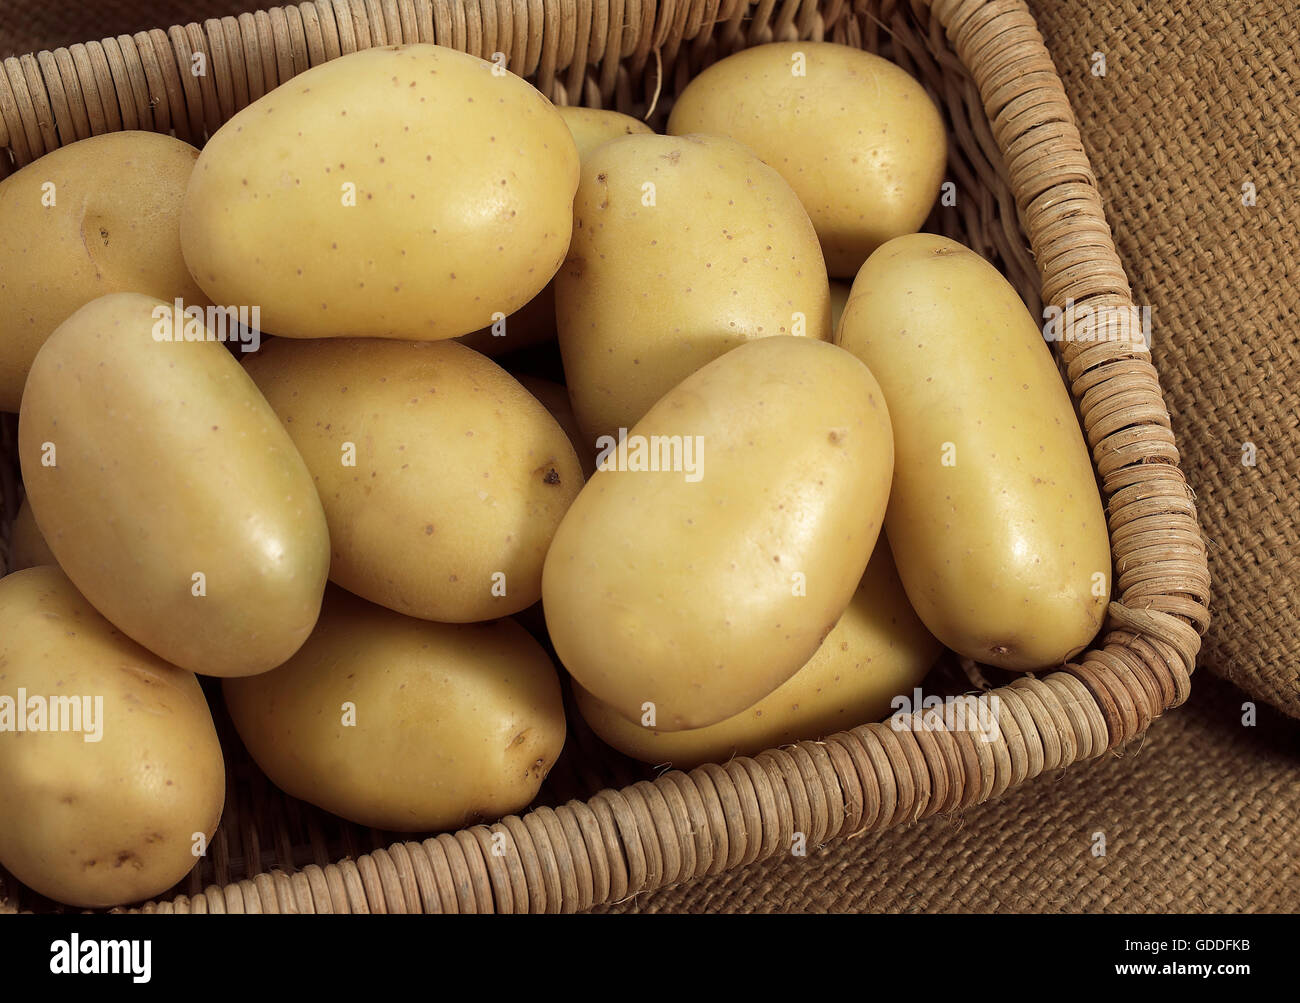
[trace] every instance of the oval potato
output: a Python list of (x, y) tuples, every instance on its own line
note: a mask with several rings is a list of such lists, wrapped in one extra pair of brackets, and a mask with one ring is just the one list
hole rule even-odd
[(0, 411), (18, 412), (25, 379), (39, 348), (56, 327), (87, 302), (107, 293), (130, 291), (200, 305), (208, 303), (187, 270), (180, 252), (179, 222), (182, 202), (199, 151), (178, 139), (150, 132), (130, 131), (93, 136), (55, 149), (0, 182), (0, 219), (4, 220), (6, 239), (0, 243)]
[(589, 439), (632, 426), (665, 393), (703, 365), (750, 339), (799, 333), (830, 341), (829, 288), (815, 233), (794, 193), (779, 175), (738, 144), (722, 138), (639, 135), (613, 140), (596, 149), (584, 162), (574, 206), (574, 235), (565, 264), (555, 279), (558, 334), (566, 379), (578, 421)]
[(573, 106), (557, 106), (557, 110), (571, 131), (581, 160), (585, 160), (596, 148), (613, 139), (626, 135), (653, 134), (653, 130), (640, 120), (616, 111)]
[[(884, 398), (867, 367), (833, 345), (808, 338), (774, 337), (747, 342), (689, 376), (651, 409), (626, 438), (627, 455), (609, 453), (566, 514), (546, 558), (542, 592), (547, 625), (558, 656), (579, 684), (631, 721), (639, 720), (650, 702), (660, 729), (679, 730), (709, 726), (749, 707), (787, 680), (809, 659), (849, 603), (875, 545), (889, 492), (893, 442)], [(643, 450), (657, 455), (659, 470), (640, 469)]]
[(946, 645), (974, 660), (1022, 672), (1050, 667), (1076, 656), (1097, 633), (1108, 603), (1111, 565), (1107, 525), (1089, 455), (1068, 393), (1039, 328), (1012, 286), (978, 254), (944, 237), (920, 234), (894, 239), (874, 253), (857, 277), (839, 330), (840, 344), (866, 362), (881, 383), (893, 420), (897, 464), (885, 527), (905, 589), (922, 622)]
[(309, 634), (317, 616), (330, 560), (325, 517), (308, 471), (274, 412), (232, 355), (217, 341), (157, 341), (165, 321), (177, 330), (185, 321), (166, 303), (135, 293), (118, 293), (92, 301), (63, 323), (43, 346), (33, 365), (21, 408), (18, 455), (35, 520), (59, 564), (94, 607), (131, 638), (173, 664), (207, 675), (240, 675), (266, 671), (288, 658)]
[(580, 464), (564, 432), (543, 406), (494, 362), (458, 344), (352, 339), (305, 341), (274, 339), (247, 361), (247, 370), (280, 417), (311, 472), (324, 507), (332, 549), (330, 579), (359, 596), (410, 616), (453, 623), (483, 620), (515, 613), (539, 599), (543, 561), (555, 529), (584, 482)]
[(494, 72), (495, 64), (445, 47), (419, 44), (366, 49), (328, 61), (299, 74), (233, 116), (207, 143), (194, 170), (181, 217), (181, 242), (186, 262), (199, 285), (220, 304), (259, 306), (265, 331), (297, 338), (374, 337), (437, 340), (461, 336), (490, 324), (494, 312), (508, 316), (533, 299), (559, 268), (569, 241), (579, 160), (570, 132), (550, 102), (517, 75)]
[(798, 195), (817, 230), (831, 276), (851, 278), (872, 251), (890, 238), (919, 230), (932, 207), (944, 176), (947, 154), (943, 119), (924, 89), (906, 71), (886, 59), (854, 47), (826, 42), (774, 42), (742, 50), (712, 65), (696, 76), (678, 97), (667, 124), (670, 135), (701, 133), (728, 136), (746, 145), (787, 180)]
[(267, 776), (287, 793), (356, 823), (394, 831), (448, 830), (498, 818), (528, 806), (561, 751), (566, 732), (561, 690), (553, 664), (541, 646), (511, 619), (472, 625), (443, 624), (407, 618), (331, 587), (316, 631), (300, 651), (282, 667), (258, 677), (223, 680), (223, 691), (231, 717), (250, 754)]
[(689, 769), (706, 762), (724, 763), (735, 755), (749, 755), (798, 741), (816, 739), (887, 716), (894, 696), (911, 691), (925, 676), (942, 649), (909, 606), (886, 543), (882, 537), (848, 608), (808, 662), (772, 693), (745, 710), (714, 725), (685, 731), (664, 731), (629, 721), (575, 684), (575, 700), (582, 715), (598, 736), (617, 750), (644, 762)]
[[(195, 675), (169, 665), (122, 634), (92, 608), (57, 567), (37, 567), (0, 579), (0, 864), (33, 890), (71, 906), (99, 908), (131, 903), (160, 894), (184, 877), (196, 864), (194, 833), (210, 841), (221, 818), (225, 793), (224, 761), (211, 715)], [(33, 730), (39, 709), (42, 730)]]

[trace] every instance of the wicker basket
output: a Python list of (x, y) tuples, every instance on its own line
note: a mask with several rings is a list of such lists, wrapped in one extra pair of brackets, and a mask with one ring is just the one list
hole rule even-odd
[[(999, 738), (986, 744), (966, 730), (903, 730), (872, 722), (829, 738), (661, 776), (604, 748), (570, 708), (570, 742), (529, 813), (419, 842), (343, 822), (276, 791), (245, 755), (211, 689), (229, 760), (227, 812), (205, 860), (150, 912), (555, 912), (580, 910), (808, 846), (961, 810), (1044, 773), (1097, 757), (1141, 734), (1159, 714), (1185, 700), (1207, 616), (1209, 585), (1205, 549), (1150, 355), (1125, 341), (1058, 342), (1061, 369), (1073, 392), (1106, 502), (1116, 577), (1100, 647), (1049, 675), (1004, 678)], [(957, 207), (936, 210), (927, 228), (968, 244), (1001, 268), (1037, 315), (1044, 303), (1128, 307), (1132, 300), (1064, 89), (1023, 0), (829, 0), (667, 0), (320, 0), (7, 59), (0, 77), (0, 177), (69, 141), (123, 128), (169, 131), (196, 145), (245, 104), (307, 67), (359, 48), (399, 42), (435, 42), (490, 58), (496, 51), (554, 101), (628, 110), (661, 128), (672, 97), (703, 67), (739, 48), (780, 39), (827, 39), (880, 52), (910, 70), (936, 98), (948, 121)], [(5, 416), (0, 459), (0, 519), (5, 540), (19, 494), (12, 416)], [(0, 871), (0, 912), (56, 908)], [(927, 691), (956, 692), (969, 687), (951, 658), (927, 680)], [(194, 52), (205, 51), (210, 72), (197, 78), (187, 72)]]

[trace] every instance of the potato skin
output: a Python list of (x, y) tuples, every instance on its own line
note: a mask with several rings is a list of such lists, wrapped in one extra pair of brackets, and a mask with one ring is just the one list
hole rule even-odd
[(161, 894), (187, 874), (196, 862), (193, 835), (200, 832), (210, 841), (221, 818), (225, 792), (223, 755), (205, 698), (194, 675), (170, 665), (130, 640), (99, 615), (57, 567), (36, 567), (0, 579), (0, 694), (16, 699), (20, 686), (31, 696), (103, 697), (100, 741), (87, 742), (85, 732), (61, 731), (26, 732), (0, 731), (0, 863), (33, 890), (70, 906), (97, 908), (126, 904)]
[(888, 715), (893, 697), (919, 684), (943, 648), (925, 628), (907, 602), (886, 542), (881, 538), (851, 603), (811, 659), (781, 686), (748, 709), (706, 728), (668, 732), (628, 721), (575, 684), (575, 700), (584, 719), (603, 740), (625, 754), (651, 764), (670, 764), (677, 769), (689, 769), (706, 762), (724, 762), (736, 755), (752, 755), (769, 748), (823, 737)]
[[(523, 628), (509, 619), (480, 624), (449, 625), (403, 617), (331, 586), (316, 631), (299, 652), (283, 666), (263, 676), (223, 680), (223, 691), (233, 722), (253, 758), (272, 781), (285, 792), (356, 823), (394, 831), (448, 830), (495, 819), (528, 806), (561, 751), (566, 732), (559, 679), (548, 656)], [(345, 702), (355, 709), (355, 725), (344, 725)]]
[(571, 131), (581, 160), (585, 160), (596, 148), (613, 139), (626, 135), (636, 135), (653, 134), (653, 130), (640, 120), (616, 111), (573, 106), (557, 106), (557, 111)]
[[(584, 481), (580, 464), (566, 435), (546, 409), (497, 364), (460, 344), (356, 339), (301, 341), (274, 339), (248, 360), (247, 370), (279, 416), (312, 473), (328, 522), (332, 553), (330, 578), (351, 592), (409, 616), (454, 623), (486, 620), (517, 612), (539, 599), (543, 559), (556, 528)], [(346, 443), (355, 446), (355, 466), (344, 465)], [(504, 574), (504, 595), (495, 594), (493, 575)]]
[(529, 374), (518, 374), (515, 379), (542, 404), (556, 421), (569, 439), (579, 460), (585, 480), (595, 474), (596, 451), (594, 442), (589, 442), (584, 438), (573, 411), (568, 391), (564, 385)]
[(884, 397), (867, 367), (834, 346), (810, 338), (778, 337), (752, 340), (707, 365), (665, 395), (632, 430), (631, 436), (702, 436), (702, 466), (694, 482), (687, 472), (598, 469), (565, 516), (547, 554), (542, 587), (547, 626), (560, 661), (583, 687), (630, 720), (640, 720), (645, 702), (655, 703), (656, 726), (675, 731), (712, 725), (750, 706), (788, 679), (810, 658), (850, 601), (875, 545), (889, 490), (893, 445)]
[[(771, 43), (742, 50), (714, 64), (695, 77), (678, 98), (668, 121), (669, 134), (703, 133), (728, 136), (746, 145), (790, 182), (815, 225), (831, 276), (851, 278), (875, 247), (896, 236), (917, 231), (925, 221), (943, 181), (947, 155), (943, 120), (922, 86), (901, 67), (866, 51), (833, 43), (800, 41)], [(794, 74), (796, 53), (804, 55), (806, 74)]]
[[(462, 336), (489, 324), (495, 311), (509, 316), (533, 298), (561, 265), (569, 239), (579, 160), (570, 132), (549, 101), (515, 74), (495, 75), (493, 63), (443, 47), (421, 44), (367, 49), (312, 67), (236, 114), (208, 141), (194, 171), (180, 223), (185, 261), (201, 287), (222, 304), (260, 305), (263, 329), (289, 338), (376, 337), (435, 340)], [(348, 183), (355, 185), (355, 205), (346, 205)]]
[(24, 498), (14, 519), (11, 530), (9, 572), (17, 571), (32, 567), (47, 565), (57, 565), (57, 561), (37, 526), (28, 501)]
[(265, 671), (285, 660), (306, 639), (316, 619), (328, 569), (329, 549), (324, 513), (306, 467), (277, 418), (238, 363), (220, 342), (155, 342), (153, 309), (170, 306), (140, 294), (120, 293), (91, 301), (60, 326), (37, 355), (25, 392), (19, 426), (19, 452), (25, 486), (36, 521), (58, 563), (89, 601), (124, 633), (174, 665), (208, 675), (240, 675)]
[[(664, 394), (700, 367), (747, 340), (797, 333), (795, 314), (803, 315), (803, 333), (812, 338), (831, 340), (829, 288), (815, 233), (796, 197), (779, 175), (738, 144), (719, 137), (637, 135), (609, 141), (586, 157), (574, 205), (574, 235), (565, 264), (555, 279), (558, 336), (566, 378), (579, 424), (589, 439), (630, 427)], [(643, 204), (646, 183), (655, 185), (653, 208)]]
[[(487, 323), (479, 330), (458, 339), (463, 344), (492, 358), (497, 358), (508, 353), (552, 341), (556, 338), (555, 300), (553, 283), (549, 283), (526, 304), (508, 316), (499, 327)], [(635, 119), (617, 112), (575, 107), (556, 106), (556, 110), (572, 133), (580, 159), (608, 140), (623, 135), (653, 132), (649, 127)]]
[[(130, 131), (91, 137), (54, 150), (0, 182), (0, 219), (4, 219), (5, 239), (0, 244), (0, 411), (18, 412), (26, 376), (39, 348), (56, 327), (87, 302), (107, 293), (130, 291), (202, 305), (207, 301), (187, 271), (180, 252), (179, 223), (182, 201), (199, 151), (178, 139), (150, 132)], [(54, 205), (43, 204), (46, 182), (53, 184)]]
[[(897, 465), (885, 527), (907, 595), (924, 623), (946, 645), (975, 660), (1013, 670), (1029, 671), (1054, 666), (1077, 655), (1097, 633), (1106, 608), (1112, 570), (1107, 526), (1090, 459), (1072, 404), (1040, 330), (1011, 285), (979, 255), (944, 237), (921, 234), (894, 239), (874, 253), (856, 279), (839, 331), (840, 344), (866, 362), (882, 384), (893, 421)], [(1101, 574), (1100, 596), (1093, 593), (1096, 574)]]

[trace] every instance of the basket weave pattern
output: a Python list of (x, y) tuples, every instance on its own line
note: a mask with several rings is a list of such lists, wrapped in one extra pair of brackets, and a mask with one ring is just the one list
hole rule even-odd
[[(1185, 700), (1207, 617), (1209, 582), (1204, 546), (1150, 355), (1126, 340), (1058, 343), (1058, 357), (1079, 412), (1107, 507), (1114, 566), (1112, 599), (1099, 645), (1074, 664), (992, 690), (1001, 702), (999, 738), (984, 743), (974, 731), (867, 724), (829, 738), (618, 786), (592, 746), (590, 764), (576, 768), (594, 795), (426, 840), (391, 842), (333, 863), (297, 805), (262, 782), (229, 802), (209, 859), (183, 884), (191, 893), (144, 907), (144, 912), (553, 912), (578, 910), (787, 852), (797, 833), (812, 847), (838, 837), (885, 829), (995, 798), (1032, 777), (1101, 755), (1142, 733), (1156, 716)], [(1034, 312), (1044, 303), (1128, 307), (1132, 298), (1063, 86), (1023, 0), (844, 1), (711, 0), (322, 0), (6, 59), (0, 78), (0, 177), (75, 138), (122, 129), (170, 130), (196, 146), (241, 107), (308, 67), (360, 48), (402, 42), (435, 42), (490, 58), (494, 52), (556, 102), (615, 108), (661, 123), (671, 99), (701, 68), (744, 46), (785, 39), (831, 40), (883, 53), (916, 75), (935, 97), (949, 122), (958, 206), (934, 211), (929, 228), (959, 239), (1000, 266)], [(0, 449), (0, 500), (6, 533), (18, 493), (10, 422)], [(0, 911), (23, 908), (23, 891), (0, 873)], [(295, 822), (276, 825), (264, 850), (266, 814)], [(197, 78), (189, 69), (200, 51), (208, 71)]]

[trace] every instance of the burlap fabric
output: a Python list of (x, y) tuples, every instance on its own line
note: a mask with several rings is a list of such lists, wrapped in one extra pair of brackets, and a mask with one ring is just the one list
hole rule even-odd
[[(1222, 3), (1029, 0), (1071, 95), (1137, 302), (1153, 308), (1153, 349), (1210, 546), (1214, 615), (1200, 664), (1300, 717), (1300, 615), (1292, 608), (1296, 573), (1300, 321), (1300, 150), (1300, 19), (1289, 0)], [(1002, 802), (971, 809), (959, 820), (940, 819), (654, 893), (603, 911), (891, 911), (1082, 910), (1293, 911), (1299, 909), (1300, 732), (1294, 723), (1261, 708), (1256, 727), (1242, 726), (1243, 694), (1202, 675), (1188, 705), (1160, 719), (1139, 748), (1018, 788)], [(257, 8), (239, 0), (116, 0), (99, 4), (0, 0), (0, 56)]]

